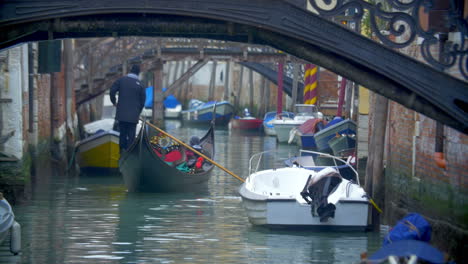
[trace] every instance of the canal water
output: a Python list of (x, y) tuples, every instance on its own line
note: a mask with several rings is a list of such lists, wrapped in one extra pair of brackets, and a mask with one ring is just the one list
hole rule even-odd
[[(83, 174), (71, 177), (61, 171), (44, 169), (35, 177), (29, 200), (14, 206), (16, 220), (22, 225), (22, 253), (15, 257), (9, 256), (3, 249), (0, 255), (0, 263), (36, 263), (40, 264), (87, 263), (237, 263), (241, 264), (276, 263), (359, 263), (361, 252), (375, 252), (381, 245), (383, 232), (322, 232), (302, 230), (272, 230), (254, 227), (249, 223), (237, 191), (241, 182), (220, 169), (215, 168), (206, 189), (187, 193), (127, 193), (121, 174)], [(294, 155), (298, 150), (297, 146), (277, 145), (275, 138), (256, 133), (240, 133), (225, 129), (217, 129), (215, 134), (216, 150), (216, 161), (240, 177), (245, 178), (248, 173), (249, 159), (252, 154), (273, 149), (285, 155)], [(185, 127), (178, 121), (167, 121), (165, 130), (187, 141), (191, 135), (203, 136), (205, 129)]]

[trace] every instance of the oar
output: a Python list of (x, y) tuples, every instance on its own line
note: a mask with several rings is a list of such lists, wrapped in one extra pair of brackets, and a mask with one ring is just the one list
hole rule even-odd
[(182, 145), (199, 155), (204, 158), (208, 161), (224, 171), (242, 182), (245, 182), (245, 180), (238, 176), (206, 156), (182, 141), (176, 138), (163, 130), (148, 122), (141, 120), (152, 127), (158, 131), (164, 134), (177, 142)]

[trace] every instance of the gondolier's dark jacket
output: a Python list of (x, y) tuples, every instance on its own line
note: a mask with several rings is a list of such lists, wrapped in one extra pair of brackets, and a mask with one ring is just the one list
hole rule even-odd
[[(133, 74), (129, 74), (120, 78), (112, 85), (110, 92), (110, 98), (112, 103), (117, 106), (115, 119), (119, 121), (134, 123), (138, 123), (139, 117), (144, 105), (146, 98), (146, 92), (139, 80), (137, 75)], [(116, 104), (116, 93), (118, 93), (118, 101)]]

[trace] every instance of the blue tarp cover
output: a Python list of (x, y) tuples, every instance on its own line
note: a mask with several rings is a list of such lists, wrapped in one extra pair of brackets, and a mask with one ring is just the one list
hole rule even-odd
[(390, 256), (404, 257), (408, 257), (412, 255), (416, 255), (419, 260), (423, 260), (429, 263), (445, 263), (444, 257), (442, 253), (437, 249), (433, 247), (428, 243), (416, 240), (402, 240), (386, 245), (369, 257), (372, 263), (389, 263), (387, 262), (382, 262)]
[(432, 229), (430, 225), (420, 214), (414, 213), (409, 213), (394, 226), (384, 238), (383, 245), (386, 245), (397, 241), (404, 240), (418, 240), (426, 242), (429, 242), (431, 238), (431, 233)]
[[(163, 103), (165, 108), (174, 108), (180, 103), (177, 99), (176, 97), (171, 94), (164, 99)], [(146, 95), (145, 108), (152, 108), (153, 104), (153, 86), (150, 86), (146, 88)], [(163, 90), (164, 92), (166, 88), (163, 88)]]

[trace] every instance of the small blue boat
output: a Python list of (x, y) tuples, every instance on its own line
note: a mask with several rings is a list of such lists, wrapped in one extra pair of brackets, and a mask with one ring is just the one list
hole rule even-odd
[(342, 135), (356, 135), (357, 126), (355, 122), (349, 119), (344, 120), (340, 118), (336, 118), (331, 121), (326, 125), (324, 129), (319, 131), (314, 135), (316, 144), (318, 150), (322, 152), (333, 153), (330, 144), (329, 146), (329, 141), (334, 138), (337, 134)]
[[(182, 117), (182, 121), (187, 124), (198, 125), (208, 125), (212, 120), (214, 113), (215, 115), (215, 125), (227, 126), (234, 114), (234, 106), (227, 101), (216, 102), (218, 101), (203, 102), (203, 101), (192, 99), (189, 102), (189, 109), (181, 112)], [(213, 113), (214, 107), (216, 105), (216, 111), (217, 112)]]

